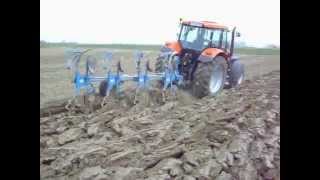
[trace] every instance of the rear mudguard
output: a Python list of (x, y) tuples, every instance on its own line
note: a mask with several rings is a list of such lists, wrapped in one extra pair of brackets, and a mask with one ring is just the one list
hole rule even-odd
[(201, 62), (208, 62), (212, 61), (215, 57), (219, 55), (220, 56), (224, 57), (227, 62), (228, 60), (228, 56), (223, 50), (215, 48), (208, 48), (203, 51), (202, 52), (198, 58), (198, 61)]
[(216, 56), (220, 56), (224, 57), (228, 65), (228, 67), (230, 67), (229, 64), (228, 56), (223, 50), (215, 48), (208, 48), (204, 50), (203, 50), (199, 56), (197, 60), (197, 61), (192, 69), (191, 76), (192, 81), (193, 79), (193, 75), (198, 65), (198, 63), (204, 63), (213, 61)]

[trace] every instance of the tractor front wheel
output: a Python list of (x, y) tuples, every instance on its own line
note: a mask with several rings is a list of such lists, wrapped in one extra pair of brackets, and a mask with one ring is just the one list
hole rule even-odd
[(216, 56), (213, 61), (204, 63), (203, 62), (199, 62), (196, 70), (194, 73), (194, 77), (192, 85), (192, 94), (197, 97), (201, 98), (208, 95), (211, 96), (216, 96), (223, 90), (226, 79), (227, 71), (227, 64), (225, 59), (221, 56)]

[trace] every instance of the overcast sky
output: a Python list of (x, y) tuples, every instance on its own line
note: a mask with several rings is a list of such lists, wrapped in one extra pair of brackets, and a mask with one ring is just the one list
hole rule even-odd
[(162, 44), (166, 41), (175, 39), (178, 28), (179, 18), (195, 20), (209, 20), (218, 22), (233, 26), (237, 26), (242, 35), (241, 39), (250, 45), (262, 46), (268, 44), (273, 44), (280, 45), (280, 0), (176, 0), (40, 0), (40, 39), (53, 42), (59, 42), (63, 40), (82, 43), (118, 43), (151, 44)]

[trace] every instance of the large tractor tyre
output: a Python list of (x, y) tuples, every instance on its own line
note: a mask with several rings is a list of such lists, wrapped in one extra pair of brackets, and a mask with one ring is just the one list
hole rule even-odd
[(155, 68), (155, 72), (159, 73), (164, 71), (164, 65), (163, 58), (159, 57), (156, 59)]
[(230, 72), (230, 79), (229, 83), (231, 87), (235, 87), (239, 85), (243, 82), (244, 78), (244, 65), (238, 61), (234, 61), (231, 65)]
[(199, 62), (197, 68), (194, 73), (194, 78), (192, 84), (192, 94), (196, 97), (201, 98), (208, 95), (211, 96), (216, 96), (221, 92), (224, 87), (225, 81), (226, 81), (227, 69), (227, 64), (225, 59), (221, 56), (216, 56), (213, 61), (204, 63)]

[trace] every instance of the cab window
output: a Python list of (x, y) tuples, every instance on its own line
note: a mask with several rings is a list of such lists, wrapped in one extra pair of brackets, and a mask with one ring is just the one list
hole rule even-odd
[(222, 48), (226, 50), (227, 48), (228, 50), (228, 42), (227, 44), (228, 39), (227, 35), (227, 31), (223, 31), (223, 33), (222, 37), (223, 35), (222, 40)]
[(212, 46), (216, 48), (220, 48), (221, 46), (221, 40), (222, 34), (222, 30), (218, 29), (214, 29), (213, 32), (212, 42)]

